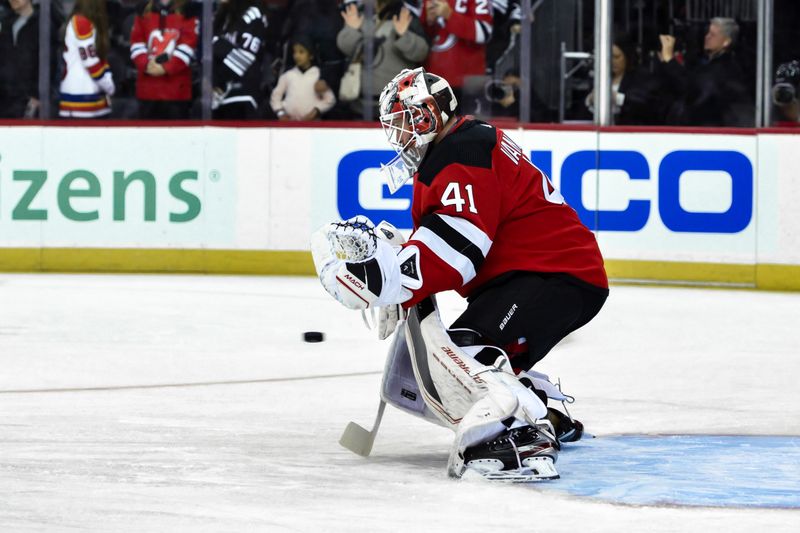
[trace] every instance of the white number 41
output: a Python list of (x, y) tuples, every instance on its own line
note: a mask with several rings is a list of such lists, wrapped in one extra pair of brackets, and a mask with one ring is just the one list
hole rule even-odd
[(454, 205), (456, 212), (462, 212), (464, 208), (464, 204), (468, 203), (469, 212), (474, 213), (478, 212), (475, 207), (475, 203), (473, 195), (473, 184), (464, 185), (464, 189), (466, 190), (467, 200), (465, 200), (462, 196), (459, 182), (450, 182), (446, 187), (441, 198), (441, 202), (443, 206), (447, 206)]

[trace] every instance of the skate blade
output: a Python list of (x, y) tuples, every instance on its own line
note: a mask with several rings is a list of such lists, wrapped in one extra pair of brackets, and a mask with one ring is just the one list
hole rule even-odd
[(510, 470), (498, 470), (483, 468), (477, 468), (468, 464), (464, 473), (461, 479), (481, 479), (511, 483), (528, 483), (559, 479), (560, 476), (555, 467), (554, 463), (550, 457), (542, 456), (524, 460), (525, 465), (521, 468)]

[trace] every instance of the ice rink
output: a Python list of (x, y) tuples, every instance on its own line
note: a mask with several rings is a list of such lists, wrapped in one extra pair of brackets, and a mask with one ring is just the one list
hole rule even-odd
[[(561, 379), (565, 391), (578, 398), (571, 410), (597, 438), (563, 453), (558, 463), (563, 479), (533, 486), (453, 481), (444, 473), (451, 432), (388, 408), (370, 459), (359, 458), (338, 445), (339, 434), (351, 419), (370, 428), (378, 401), (380, 377), (387, 345), (364, 327), (359, 314), (339, 307), (312, 278), (196, 276), (1, 274), (0, 279), (0, 531), (193, 531), (476, 532), (512, 531), (707, 532), (800, 532), (800, 294), (732, 290), (614, 286), (604, 309), (594, 321), (558, 346), (536, 368)], [(444, 318), (454, 318), (462, 304), (451, 295), (440, 300)], [(325, 343), (302, 343), (302, 331), (324, 331)]]

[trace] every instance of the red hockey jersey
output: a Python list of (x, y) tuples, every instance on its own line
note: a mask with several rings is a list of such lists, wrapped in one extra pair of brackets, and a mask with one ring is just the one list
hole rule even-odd
[[(182, 101), (191, 100), (192, 96), (190, 64), (195, 57), (195, 49), (197, 45), (197, 19), (193, 17), (188, 18), (181, 14), (173, 12), (163, 14), (157, 11), (143, 13), (135, 18), (130, 41), (131, 58), (137, 69), (138, 73), (136, 88), (137, 99), (147, 100)], [(146, 73), (146, 65), (151, 58), (162, 64), (167, 73), (162, 76), (152, 76)]]
[(541, 171), (534, 166), (520, 148), (500, 130), (481, 121), (460, 118), (450, 133), (433, 146), (414, 177), (412, 212), (414, 230), (399, 256), (405, 285), (414, 295), (402, 305), (409, 307), (429, 295), (453, 289), (466, 298), (478, 287), (506, 272), (523, 271), (567, 274), (600, 288), (609, 288), (602, 257), (594, 236)]
[(492, 16), (490, 10), (490, 0), (446, 0), (452, 11), (448, 19), (440, 17), (428, 23), (428, 0), (423, 2), (421, 20), (426, 31), (433, 41), (424, 69), (446, 79), (452, 87), (459, 88), (463, 86), (464, 76), (477, 75), (485, 75), (486, 71), (485, 59), (486, 45), (492, 34)]

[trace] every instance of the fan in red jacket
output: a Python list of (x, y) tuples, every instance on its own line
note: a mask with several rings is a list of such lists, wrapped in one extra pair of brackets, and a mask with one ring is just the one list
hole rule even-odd
[(486, 46), (491, 37), (493, 29), (493, 21), (490, 9), (491, 0), (424, 0), (421, 17), (426, 32), (432, 39), (432, 46), (425, 64), (426, 70), (437, 73), (448, 81), (450, 85), (458, 91), (463, 85), (465, 76), (476, 75), (485, 75), (486, 71), (485, 59), (486, 55)]
[(189, 119), (192, 95), (192, 84), (190, 66), (195, 57), (198, 20), (194, 17), (186, 17), (185, 12), (186, 0), (150, 0), (144, 7), (142, 11), (135, 19), (131, 35), (131, 58), (138, 71), (136, 94), (139, 101), (140, 119)]

